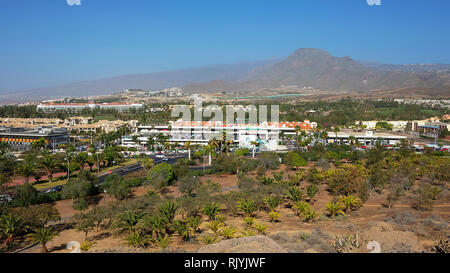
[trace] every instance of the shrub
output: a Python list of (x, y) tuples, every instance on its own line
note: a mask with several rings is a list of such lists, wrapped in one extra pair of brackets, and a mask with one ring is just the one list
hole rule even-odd
[(95, 243), (95, 242), (88, 240), (84, 241), (84, 242), (80, 244), (80, 249), (83, 251), (89, 251), (91, 248)]
[(329, 160), (328, 160), (324, 158), (320, 158), (315, 164), (315, 166), (321, 168), (322, 170), (326, 170), (330, 169), (330, 165)]
[(255, 223), (256, 219), (255, 217), (244, 217), (243, 220), (245, 224), (249, 227), (250, 227)]
[(220, 209), (220, 205), (216, 203), (212, 203), (205, 205), (202, 210), (204, 214), (208, 216), (210, 220), (215, 220), (215, 218), (218, 213)]
[(331, 190), (335, 194), (343, 194), (348, 195), (359, 191), (362, 183), (365, 182), (366, 178), (365, 170), (362, 166), (350, 165), (345, 165), (340, 168), (329, 170), (327, 171), (326, 176), (327, 183)]
[(193, 230), (186, 222), (178, 220), (174, 222), (174, 227), (177, 232), (181, 237), (184, 241), (189, 241), (193, 234)]
[(216, 243), (218, 241), (218, 237), (219, 236), (215, 235), (204, 234), (200, 239), (203, 243), (207, 244), (207, 245)]
[(311, 207), (310, 208), (306, 210), (303, 214), (304, 219), (306, 222), (310, 222), (314, 221), (318, 216), (319, 218), (319, 214)]
[(197, 232), (199, 227), (201, 223), (201, 221), (200, 217), (196, 216), (192, 216), (187, 218), (186, 219), (187, 225), (191, 228), (196, 232)]
[(341, 197), (340, 200), (344, 207), (347, 211), (347, 213), (349, 213), (353, 210), (360, 208), (362, 205), (362, 201), (357, 197), (350, 195), (346, 195), (348, 196)]
[(129, 197), (132, 191), (130, 186), (121, 175), (113, 174), (112, 175), (108, 175), (105, 180), (105, 182), (102, 186), (110, 196), (114, 196), (115, 199), (119, 201), (125, 199)]
[(268, 197), (264, 198), (264, 201), (271, 211), (273, 211), (277, 209), (280, 205), (282, 203), (282, 199), (280, 197), (276, 196), (270, 196), (272, 197)]
[(297, 202), (303, 200), (304, 198), (304, 192), (302, 191), (297, 187), (293, 186), (288, 189), (287, 194), (288, 198), (292, 200), (293, 202)]
[(253, 228), (259, 232), (259, 233), (264, 234), (266, 233), (267, 227), (266, 225), (259, 223), (255, 222), (257, 223), (254, 223)]
[(280, 164), (279, 160), (279, 156), (276, 153), (272, 152), (262, 152), (259, 156), (258, 158), (260, 165), (264, 167), (267, 170), (277, 170)]
[(286, 161), (288, 165), (292, 168), (298, 169), (298, 167), (305, 166), (307, 165), (307, 161), (297, 153), (295, 152), (291, 152), (286, 155)]
[(267, 176), (264, 176), (260, 178), (260, 182), (264, 185), (269, 185), (274, 183), (274, 179)]
[(257, 209), (257, 204), (255, 200), (251, 199), (244, 199), (239, 201), (238, 202), (238, 206), (237, 204), (238, 209), (245, 213), (248, 216), (252, 216), (253, 214)]
[(340, 215), (338, 214), (345, 215), (344, 210), (343, 212), (344, 207), (341, 203), (337, 202), (332, 202), (326, 205), (326, 209), (327, 209), (329, 213), (331, 218), (334, 218), (335, 215)]
[(337, 236), (336, 235), (336, 240), (333, 244), (333, 247), (337, 253), (354, 253), (358, 251), (361, 247), (361, 243), (358, 232), (355, 235), (351, 234), (347, 237), (345, 238)]
[(161, 236), (158, 236), (157, 240), (156, 240), (159, 246), (164, 249), (168, 247), (172, 241), (169, 235), (167, 234), (163, 235), (165, 236), (159, 235)]
[(209, 226), (207, 227), (216, 234), (218, 233), (220, 229), (223, 225), (223, 223), (218, 221), (210, 221), (207, 226)]
[(193, 196), (194, 192), (196, 192), (198, 189), (201, 183), (199, 178), (196, 176), (185, 175), (178, 180), (180, 192), (190, 196)]
[(311, 204), (314, 203), (314, 198), (317, 193), (318, 193), (319, 189), (317, 186), (313, 185), (309, 185), (306, 187), (306, 191), (309, 197), (309, 200)]
[(221, 234), (225, 239), (231, 239), (235, 238), (235, 234), (237, 233), (237, 228), (236, 228), (232, 226), (228, 226), (223, 228), (222, 227)]
[(299, 216), (304, 216), (307, 211), (313, 208), (311, 206), (309, 203), (302, 201), (298, 201), (294, 206), (294, 208)]
[(25, 183), (21, 185), (16, 187), (14, 191), (14, 201), (17, 205), (25, 207), (28, 207), (33, 204), (36, 203), (38, 197), (38, 193), (36, 189), (30, 184), (29, 183)]
[(407, 225), (416, 223), (418, 217), (417, 214), (411, 211), (403, 211), (398, 213), (393, 216), (393, 220), (396, 224), (401, 225)]
[(256, 231), (251, 229), (247, 229), (241, 232), (242, 237), (247, 237), (254, 236), (256, 235)]
[(212, 162), (212, 168), (214, 172), (220, 174), (220, 173), (224, 173), (235, 174), (237, 170), (238, 166), (237, 158), (234, 154), (230, 154), (222, 153), (217, 157), (215, 161)]
[(178, 209), (177, 205), (175, 203), (168, 200), (166, 202), (162, 203), (159, 207), (159, 212), (164, 222), (165, 221), (167, 223), (172, 223), (176, 214), (176, 212)]
[(157, 165), (149, 170), (147, 176), (147, 178), (148, 182), (154, 185), (159, 188), (161, 188), (170, 185), (174, 180), (174, 173), (173, 169), (171, 165), (167, 163), (163, 163), (158, 165)]
[(279, 222), (280, 213), (279, 213), (275, 211), (271, 211), (270, 213), (269, 211), (269, 217), (271, 222)]

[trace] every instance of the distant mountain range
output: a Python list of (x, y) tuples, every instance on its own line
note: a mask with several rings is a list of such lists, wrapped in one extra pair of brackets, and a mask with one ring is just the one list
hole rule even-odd
[(286, 86), (310, 87), (314, 89), (330, 91), (362, 91), (385, 90), (412, 88), (437, 88), (447, 90), (450, 94), (450, 65), (444, 64), (395, 65), (370, 62), (358, 62), (348, 57), (336, 57), (323, 50), (303, 48), (297, 50), (285, 59), (279, 60), (248, 62), (229, 65), (220, 65), (200, 68), (145, 74), (128, 75), (92, 81), (79, 82), (51, 87), (4, 94), (0, 94), (0, 101), (6, 102), (10, 101), (19, 102), (74, 96), (78, 97), (104, 95), (116, 93), (125, 89), (158, 90), (171, 87), (181, 87), (185, 92), (198, 93), (236, 92), (254, 91), (260, 89), (275, 88)]

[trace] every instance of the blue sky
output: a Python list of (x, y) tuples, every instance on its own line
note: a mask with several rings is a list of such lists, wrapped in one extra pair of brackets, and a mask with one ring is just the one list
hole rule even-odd
[(391, 63), (450, 63), (450, 0), (381, 0), (381, 6), (369, 6), (365, 0), (295, 0), (291, 1), (217, 0), (202, 1), (198, 0), (81, 0), (81, 6), (68, 6), (65, 0), (0, 0), (0, 92), (6, 92), (127, 74), (154, 72), (202, 66), (212, 64), (229, 64), (243, 61), (260, 60), (286, 56), (298, 48), (308, 47), (324, 49), (337, 56), (349, 56), (358, 60), (370, 60)]

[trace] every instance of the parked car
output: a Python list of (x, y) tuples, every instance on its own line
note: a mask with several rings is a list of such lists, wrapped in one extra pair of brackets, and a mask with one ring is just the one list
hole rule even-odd
[(49, 189), (46, 191), (44, 192), (47, 193), (51, 193), (58, 192), (62, 190), (62, 186), (57, 186), (53, 187)]
[(0, 203), (8, 203), (13, 201), (12, 197), (10, 195), (6, 194), (2, 194), (1, 196), (0, 194)]

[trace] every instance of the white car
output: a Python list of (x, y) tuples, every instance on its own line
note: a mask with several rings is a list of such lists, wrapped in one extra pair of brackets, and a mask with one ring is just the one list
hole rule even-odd
[(3, 194), (1, 195), (0, 196), (0, 203), (8, 203), (13, 201), (13, 199), (7, 194)]

